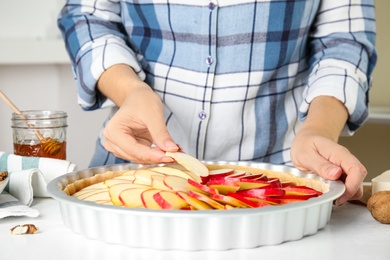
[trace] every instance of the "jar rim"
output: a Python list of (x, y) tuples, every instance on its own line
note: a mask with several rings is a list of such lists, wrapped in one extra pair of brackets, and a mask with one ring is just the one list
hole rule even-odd
[(20, 112), (22, 112), (22, 114), (12, 113), (12, 120), (38, 120), (43, 119), (41, 120), (54, 119), (62, 119), (67, 118), (67, 114), (65, 111), (53, 110), (25, 110)]

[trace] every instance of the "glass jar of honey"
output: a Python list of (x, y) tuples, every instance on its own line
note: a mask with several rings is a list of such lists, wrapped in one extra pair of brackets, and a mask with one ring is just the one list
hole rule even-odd
[(44, 157), (66, 160), (66, 140), (67, 118), (67, 113), (62, 111), (40, 110), (31, 110), (27, 111), (22, 111), (22, 114), (12, 113), (12, 128), (13, 136), (14, 154), (23, 156)]

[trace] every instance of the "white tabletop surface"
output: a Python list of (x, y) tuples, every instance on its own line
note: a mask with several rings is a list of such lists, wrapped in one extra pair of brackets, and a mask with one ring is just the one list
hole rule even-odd
[[(162, 259), (197, 259), (206, 260), (211, 259), (215, 260), (222, 259), (282, 259), (286, 260), (295, 259), (302, 260), (306, 259), (315, 260), (328, 259), (381, 260), (390, 259), (390, 225), (381, 224), (375, 220), (364, 206), (348, 203), (340, 207), (333, 206), (331, 219), (328, 225), (314, 235), (305, 237), (301, 240), (288, 242), (274, 246), (265, 246), (252, 249), (217, 251), (165, 251), (131, 248), (126, 246), (107, 244), (100, 241), (91, 240), (73, 232), (63, 224), (58, 202), (49, 198), (35, 198), (32, 207), (40, 210), (40, 216), (36, 218), (20, 217), (15, 217), (0, 219), (0, 259), (53, 260), (74, 260), (81, 259), (86, 260), (90, 259), (99, 260), (134, 259), (138, 260), (145, 259), (151, 259), (155, 260)], [(39, 228), (39, 232), (33, 235), (10, 235), (10, 229), (15, 226), (29, 223), (34, 224)]]

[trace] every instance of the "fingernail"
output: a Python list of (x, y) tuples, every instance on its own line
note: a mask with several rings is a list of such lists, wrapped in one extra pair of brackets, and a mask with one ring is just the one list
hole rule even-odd
[(161, 159), (161, 163), (170, 163), (174, 162), (174, 159), (170, 157), (165, 157)]
[(169, 149), (177, 149), (179, 148), (177, 144), (169, 140), (170, 141), (166, 141), (165, 143), (165, 146)]
[(328, 175), (330, 179), (335, 179), (339, 178), (341, 171), (340, 167), (336, 166), (332, 166), (329, 170)]

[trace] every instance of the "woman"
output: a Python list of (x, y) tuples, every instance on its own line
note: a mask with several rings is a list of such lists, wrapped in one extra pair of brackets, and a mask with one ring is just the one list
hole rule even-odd
[(362, 184), (367, 170), (348, 150), (336, 143), (342, 131), (351, 134), (363, 124), (368, 114), (368, 95), (372, 71), (376, 63), (374, 1), (246, 1), (191, 1), (181, 0), (169, 1), (69, 0), (64, 7), (58, 20), (72, 63), (78, 86), (79, 102), (83, 109), (90, 110), (113, 106), (113, 111), (100, 136), (91, 166), (131, 161), (138, 163), (170, 163), (172, 158), (165, 156), (165, 151), (176, 151), (180, 149), (202, 160), (262, 161), (277, 164), (291, 164), (304, 172), (314, 172), (327, 179), (345, 179), (346, 191), (336, 202), (340, 205), (349, 199), (356, 199), (362, 196)]

